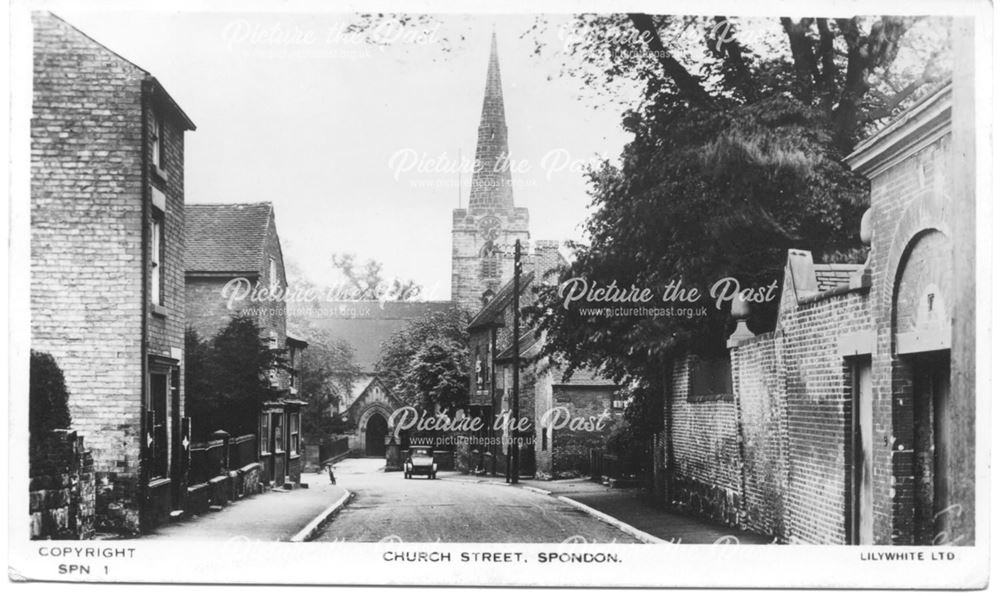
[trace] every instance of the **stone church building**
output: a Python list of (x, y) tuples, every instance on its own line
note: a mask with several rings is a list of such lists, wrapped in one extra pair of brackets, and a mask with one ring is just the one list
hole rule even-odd
[[(538, 354), (545, 341), (526, 325), (520, 329), (520, 338), (514, 338), (512, 330), (513, 314), (514, 242), (520, 241), (522, 249), (521, 285), (516, 292), (522, 308), (533, 300), (533, 286), (557, 282), (553, 271), (567, 262), (558, 251), (559, 242), (550, 240), (530, 241), (528, 208), (515, 206), (509, 160), (508, 138), (496, 38), (493, 34), (476, 151), (476, 163), (467, 207), (453, 210), (452, 300), (473, 315), (469, 328), (472, 357), (470, 380), (470, 413), (490, 423), (511, 410), (514, 399), (518, 400), (520, 418), (529, 420), (530, 428), (522, 438), (519, 475), (545, 478), (580, 475), (589, 471), (589, 449), (602, 447), (614, 417), (613, 407), (616, 385), (587, 371), (582, 371), (566, 380), (560, 370)], [(488, 429), (456, 457), (460, 468), (486, 473), (506, 474), (508, 449), (514, 437)], [(547, 413), (558, 407), (572, 416), (606, 417), (605, 431), (573, 433), (555, 427)], [(520, 379), (516, 395), (512, 381), (515, 349), (519, 356)]]

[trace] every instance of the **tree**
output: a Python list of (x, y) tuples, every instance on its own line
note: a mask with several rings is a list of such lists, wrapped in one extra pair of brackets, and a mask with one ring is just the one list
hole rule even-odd
[[(546, 289), (533, 312), (549, 335), (545, 351), (576, 366), (594, 366), (617, 378), (655, 378), (669, 357), (681, 350), (720, 351), (730, 324), (727, 309), (716, 308), (707, 291), (720, 278), (733, 277), (745, 288), (779, 282), (788, 248), (809, 249), (828, 260), (845, 258), (857, 244), (854, 234), (866, 202), (866, 182), (843, 166), (842, 159), (873, 120), (890, 115), (919, 89), (941, 74), (928, 67), (899, 73), (891, 70), (906, 34), (917, 21), (908, 17), (780, 20), (769, 41), (785, 43), (766, 52), (753, 51), (739, 42), (740, 20), (630, 14), (577, 17), (576, 51), (592, 51), (596, 56), (591, 65), (601, 64), (608, 79), (632, 78), (645, 83), (642, 104), (624, 114), (623, 125), (635, 138), (624, 149), (619, 166), (609, 162), (589, 174), (594, 211), (586, 224), (588, 243), (575, 246), (575, 259), (561, 279), (583, 278), (592, 284), (661, 289), (672, 281), (701, 290), (704, 299), (693, 305), (708, 308), (707, 317), (620, 318), (585, 316), (580, 309), (600, 304), (583, 302), (565, 309), (556, 290)], [(777, 300), (754, 306), (751, 327), (768, 328), (773, 322)], [(592, 31), (635, 31), (649, 53), (623, 51), (636, 40), (624, 34), (597, 36)], [(664, 43), (692, 31), (701, 32), (696, 44)], [(899, 89), (891, 98), (879, 90), (885, 86)], [(938, 42), (935, 53), (948, 51)]]
[(412, 391), (425, 411), (434, 411), (436, 406), (441, 410), (451, 413), (468, 402), (469, 392), (469, 378), (468, 351), (466, 344), (445, 338), (437, 337), (420, 346), (410, 359), (408, 367), (402, 377), (402, 384)]
[(344, 432), (347, 428), (338, 408), (349, 399), (352, 386), (360, 374), (360, 368), (353, 362), (354, 350), (347, 342), (338, 339), (326, 341), (312, 335), (309, 347), (302, 352), (298, 367), (298, 376), (300, 381), (299, 396), (309, 404), (305, 406), (302, 418), (303, 436), (308, 440), (322, 440), (334, 434)]
[(269, 347), (261, 337), (261, 330), (254, 320), (246, 315), (235, 316), (207, 345), (193, 332), (186, 333), (185, 365), (187, 373), (186, 386), (189, 390), (187, 409), (192, 419), (192, 434), (195, 440), (207, 440), (211, 433), (221, 429), (235, 435), (257, 433), (260, 411), (264, 403), (279, 396), (278, 390), (273, 388), (270, 379), (271, 375), (288, 367), (284, 349)]
[(356, 300), (372, 300), (405, 301), (418, 299), (422, 288), (414, 280), (406, 280), (394, 279), (390, 282), (385, 279), (382, 269), (383, 265), (373, 260), (369, 260), (363, 265), (357, 262), (354, 254), (345, 253), (332, 255), (332, 264), (354, 291)]
[(433, 410), (435, 404), (443, 408), (453, 408), (468, 402), (469, 365), (468, 330), (469, 317), (463, 310), (456, 307), (443, 312), (432, 312), (419, 319), (410, 322), (402, 329), (396, 332), (382, 344), (379, 360), (376, 364), (376, 372), (405, 404)]
[(49, 353), (31, 350), (29, 365), (29, 433), (33, 438), (53, 430), (71, 428), (71, 419), (68, 407), (69, 394), (66, 388), (63, 372), (54, 359)]

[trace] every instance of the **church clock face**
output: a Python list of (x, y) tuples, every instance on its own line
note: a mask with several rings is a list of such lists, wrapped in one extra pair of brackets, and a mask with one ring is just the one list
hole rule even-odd
[(478, 221), (478, 227), (480, 235), (488, 242), (494, 242), (499, 237), (501, 220), (493, 216), (487, 216)]

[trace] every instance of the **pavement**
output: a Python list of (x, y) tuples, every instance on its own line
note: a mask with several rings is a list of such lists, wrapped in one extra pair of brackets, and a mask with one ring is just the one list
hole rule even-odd
[(639, 543), (637, 538), (562, 501), (540, 493), (494, 483), (479, 483), (463, 481), (468, 477), (456, 472), (439, 472), (436, 480), (419, 477), (405, 479), (402, 472), (381, 472), (382, 461), (368, 459), (347, 459), (336, 466), (337, 483), (355, 495), (351, 500), (315, 538), (316, 542), (511, 543)]
[[(769, 544), (773, 541), (769, 538), (681, 513), (668, 511), (644, 500), (638, 489), (611, 488), (586, 479), (549, 480), (519, 479), (520, 486), (548, 492), (553, 497), (565, 497), (618, 520), (638, 531), (675, 544)], [(474, 483), (505, 483), (504, 478), (465, 476), (453, 480)]]
[(163, 526), (140, 540), (219, 541), (241, 539), (256, 541), (376, 542), (561, 543), (609, 543), (668, 542), (679, 544), (769, 544), (770, 539), (681, 513), (668, 511), (642, 499), (638, 489), (613, 489), (585, 479), (553, 480), (521, 479), (518, 487), (506, 484), (503, 478), (471, 476), (455, 472), (439, 472), (437, 481), (424, 478), (404, 479), (402, 472), (383, 472), (384, 460), (379, 458), (346, 459), (335, 465), (337, 485), (331, 485), (326, 474), (302, 474), (302, 480), (311, 488), (272, 491), (229, 504), (226, 508)]
[(290, 490), (275, 490), (231, 503), (221, 510), (191, 517), (182, 521), (161, 526), (152, 533), (142, 536), (141, 541), (163, 539), (193, 541), (229, 540), (242, 538), (255, 541), (289, 541), (319, 515), (345, 495), (345, 489), (339, 485), (331, 485), (326, 474), (302, 474), (301, 480), (310, 487)]

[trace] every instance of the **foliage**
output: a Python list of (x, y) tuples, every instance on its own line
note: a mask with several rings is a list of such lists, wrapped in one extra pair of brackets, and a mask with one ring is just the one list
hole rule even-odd
[[(743, 288), (779, 285), (786, 252), (790, 247), (821, 252), (848, 248), (855, 243), (854, 232), (863, 210), (865, 184), (841, 164), (831, 138), (818, 126), (815, 112), (794, 100), (780, 97), (724, 111), (693, 109), (665, 98), (654, 114), (625, 121), (636, 139), (625, 148), (621, 170), (608, 164), (590, 175), (594, 212), (585, 227), (591, 243), (576, 246), (576, 259), (561, 275), (561, 279), (582, 278), (592, 285), (649, 288), (656, 298), (647, 306), (705, 307), (705, 316), (609, 317), (588, 315), (581, 309), (608, 304), (581, 301), (566, 308), (557, 287), (542, 288), (539, 306), (529, 310), (549, 333), (545, 350), (568, 360), (571, 366), (591, 365), (616, 378), (643, 374), (679, 349), (714, 351), (722, 349), (729, 324), (728, 304), (717, 305), (709, 290), (718, 280), (733, 276)], [(701, 299), (693, 303), (659, 301), (665, 287), (670, 283), (699, 290)], [(772, 325), (777, 299), (755, 306), (751, 325), (759, 330)]]
[(261, 329), (251, 317), (239, 315), (235, 317), (209, 342), (205, 342), (190, 328), (186, 334), (185, 358), (187, 398), (187, 411), (192, 419), (192, 435), (195, 440), (206, 440), (214, 430), (225, 430), (233, 435), (257, 433), (259, 416), (263, 403), (279, 396), (279, 390), (272, 388), (269, 378), (271, 374), (288, 368), (284, 349), (270, 348), (261, 336)]
[(467, 402), (469, 387), (468, 315), (458, 307), (444, 312), (432, 312), (419, 319), (410, 322), (383, 342), (379, 360), (376, 364), (376, 372), (405, 404), (434, 410), (434, 406), (452, 409)]
[(353, 362), (354, 350), (347, 342), (338, 339), (326, 341), (313, 337), (307, 349), (302, 352), (298, 365), (299, 397), (309, 403), (304, 408), (302, 420), (304, 438), (311, 440), (321, 440), (334, 434), (346, 432), (347, 427), (340, 413), (341, 406), (349, 401), (352, 385), (360, 374), (360, 368)]
[(395, 279), (391, 281), (386, 280), (382, 271), (383, 265), (373, 260), (369, 260), (363, 265), (356, 263), (356, 255), (344, 253), (332, 255), (332, 262), (334, 267), (354, 291), (355, 299), (360, 300), (406, 301), (418, 299), (422, 289), (415, 281)]
[(49, 353), (31, 350), (29, 368), (29, 434), (35, 437), (51, 430), (68, 429), (71, 425), (71, 419), (68, 407), (68, 394), (63, 373), (53, 357)]
[(409, 366), (402, 378), (402, 383), (413, 390), (413, 395), (418, 396), (424, 409), (433, 411), (436, 404), (441, 410), (451, 412), (468, 401), (469, 376), (468, 353), (466, 344), (440, 337), (431, 339), (425, 344), (420, 346), (410, 359)]
[[(546, 352), (569, 363), (570, 367), (593, 366), (618, 379), (656, 375), (667, 359), (680, 350), (704, 352), (724, 350), (724, 339), (732, 324), (725, 304), (717, 308), (708, 291), (717, 280), (733, 276), (743, 288), (779, 284), (788, 248), (810, 249), (819, 256), (849, 253), (856, 244), (855, 232), (866, 202), (866, 182), (847, 169), (841, 161), (872, 120), (889, 115), (909, 96), (936, 76), (928, 67), (908, 81), (888, 76), (904, 36), (916, 20), (900, 18), (779, 20), (766, 52), (751, 51), (739, 41), (740, 20), (632, 15), (578, 16), (579, 50), (605, 47), (605, 76), (640, 80), (645, 84), (642, 104), (624, 114), (623, 125), (635, 138), (624, 149), (619, 166), (608, 162), (589, 174), (594, 211), (585, 226), (589, 242), (575, 246), (575, 260), (562, 274), (562, 280), (580, 277), (595, 286), (652, 288), (658, 306), (707, 307), (707, 316), (642, 318), (585, 316), (579, 309), (599, 304), (582, 302), (564, 309), (557, 290), (544, 289), (539, 305), (530, 310), (548, 333)], [(692, 304), (659, 302), (660, 294), (670, 281), (701, 291), (702, 299)], [(763, 330), (772, 326), (778, 300), (752, 305), (751, 329)], [(900, 88), (896, 98), (876, 99), (876, 77)], [(637, 52), (636, 40), (623, 35), (600, 37), (595, 30), (627, 31), (631, 28), (650, 52)], [(683, 39), (693, 31), (701, 31), (698, 43), (667, 43), (663, 40)]]
[(635, 470), (641, 467), (648, 449), (648, 437), (662, 429), (663, 416), (662, 402), (654, 398), (657, 392), (644, 382), (634, 382), (619, 390), (619, 398), (625, 400), (627, 404), (622, 418), (612, 427), (606, 445), (609, 452), (619, 457), (628, 468)]

